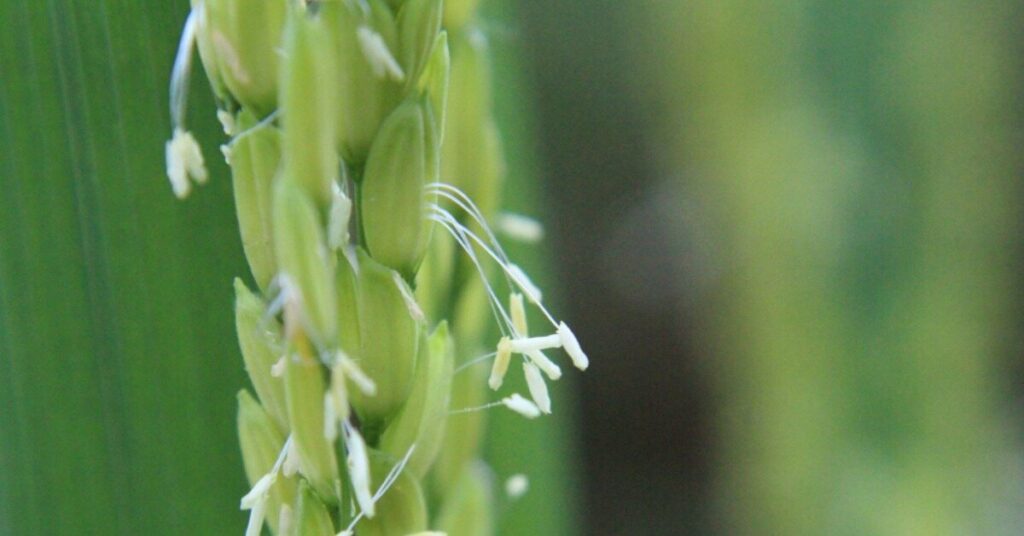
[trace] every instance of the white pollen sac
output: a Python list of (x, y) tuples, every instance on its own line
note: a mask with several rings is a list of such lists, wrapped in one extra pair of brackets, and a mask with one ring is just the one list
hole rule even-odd
[(286, 356), (281, 356), (271, 367), (271, 376), (280, 378), (284, 375), (286, 364)]
[(178, 198), (183, 199), (190, 193), (191, 189), (190, 177), (196, 182), (201, 184), (207, 181), (208, 175), (200, 148), (195, 139), (190, 132), (175, 128), (172, 139), (165, 144), (166, 171), (174, 192)]
[(277, 475), (276, 470), (274, 470), (260, 478), (254, 485), (250, 491), (240, 500), (240, 509), (245, 510), (253, 509), (263, 499), (265, 499), (271, 486), (275, 483)]
[(236, 132), (237, 127), (234, 116), (229, 112), (222, 109), (217, 109), (216, 116), (220, 123), (225, 134), (232, 137)]
[(359, 432), (347, 423), (343, 423), (345, 444), (348, 452), (347, 461), (351, 483), (359, 506), (365, 516), (371, 519), (375, 514), (375, 506), (370, 488), (370, 471), (365, 442)]
[(386, 76), (397, 82), (403, 81), (405, 77), (403, 70), (388, 48), (382, 36), (366, 26), (362, 26), (357, 31), (357, 37), (361, 48), (375, 75), (379, 78)]
[(345, 375), (340, 363), (336, 361), (331, 368), (331, 376), (329, 388), (332, 394), (332, 401), (334, 404), (334, 410), (336, 417), (339, 421), (347, 421), (349, 417), (350, 413), (345, 382)]
[(523, 474), (515, 474), (508, 478), (505, 483), (505, 489), (506, 493), (510, 498), (517, 499), (525, 495), (529, 488), (529, 480), (527, 476)]
[(532, 398), (541, 412), (547, 414), (551, 414), (551, 402), (547, 387), (539, 369), (532, 363), (524, 361), (523, 366), (528, 388)]
[(260, 536), (265, 520), (268, 498), (264, 495), (257, 500), (250, 510), (250, 515), (246, 530), (246, 536)]
[(563, 343), (561, 338), (557, 333), (545, 336), (516, 338), (511, 340), (512, 350), (517, 353), (527, 353), (542, 350), (561, 347)]
[(562, 375), (561, 369), (540, 350), (533, 350), (525, 354), (533, 364), (534, 364), (541, 370), (553, 381), (557, 381)]
[(488, 382), (489, 387), (493, 390), (498, 390), (501, 386), (511, 360), (512, 350), (508, 337), (502, 337), (499, 341), (495, 358)]
[(513, 281), (523, 292), (531, 302), (537, 304), (541, 301), (543, 296), (541, 290), (533, 283), (522, 269), (517, 265), (509, 262), (506, 266), (507, 273)]
[(334, 182), (332, 201), (329, 213), (328, 222), (328, 244), (331, 250), (337, 250), (348, 243), (349, 237), (348, 227), (351, 216), (352, 202), (344, 193), (338, 185)]
[(512, 239), (527, 244), (534, 244), (540, 242), (544, 236), (544, 229), (540, 222), (530, 217), (520, 214), (504, 212), (498, 216), (497, 225), (502, 233)]
[(337, 422), (338, 422), (336, 408), (333, 398), (333, 394), (330, 390), (324, 393), (324, 436), (327, 441), (333, 444), (338, 435)]
[(416, 320), (420, 322), (425, 322), (426, 318), (422, 309), (418, 304), (412, 291), (404, 281), (398, 272), (393, 272), (392, 277), (400, 293), (411, 316)]
[(516, 393), (501, 400), (503, 406), (529, 419), (533, 419), (540, 416), (540, 411), (533, 402), (523, 397), (520, 394)]
[(377, 388), (373, 380), (366, 375), (356, 363), (356, 362), (347, 356), (339, 352), (338, 357), (338, 363), (347, 378), (351, 380), (356, 384), (357, 388), (367, 396), (375, 396)]
[(581, 348), (576, 337), (567, 324), (561, 322), (558, 327), (557, 332), (562, 342), (563, 347), (570, 357), (573, 362), (574, 366), (580, 370), (586, 370), (589, 365), (589, 360), (587, 356)]
[(282, 504), (279, 511), (278, 534), (293, 534), (293, 511), (290, 505), (286, 504)]
[(509, 301), (511, 318), (513, 326), (520, 337), (526, 337), (528, 334), (528, 327), (527, 318), (523, 301), (523, 294), (512, 292)]
[(294, 442), (289, 442), (281, 469), (283, 474), (287, 477), (293, 476), (299, 471), (300, 461), (298, 452)]

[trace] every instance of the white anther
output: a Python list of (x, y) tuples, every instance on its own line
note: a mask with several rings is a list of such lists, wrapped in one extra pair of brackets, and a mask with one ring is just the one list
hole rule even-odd
[(275, 483), (278, 473), (274, 470), (259, 479), (245, 496), (240, 500), (240, 509), (247, 510), (254, 508), (260, 500), (266, 497), (271, 487)]
[(377, 388), (372, 379), (367, 376), (356, 363), (356, 362), (339, 351), (338, 358), (338, 363), (347, 378), (353, 381), (360, 390), (367, 396), (375, 396)]
[(339, 360), (336, 361), (331, 368), (330, 390), (332, 393), (332, 401), (334, 404), (334, 411), (336, 418), (340, 421), (346, 421), (349, 416), (349, 409), (345, 381), (345, 374)]
[(512, 350), (510, 342), (507, 337), (502, 337), (497, 346), (497, 350), (488, 383), (492, 390), (498, 390), (501, 386), (511, 360)]
[(589, 365), (589, 360), (587, 356), (581, 348), (576, 337), (567, 324), (561, 322), (558, 327), (557, 332), (562, 342), (563, 347), (572, 360), (574, 365), (580, 370), (586, 370)]
[(382, 36), (365, 25), (357, 29), (357, 37), (361, 48), (375, 75), (379, 78), (386, 76), (397, 82), (403, 81), (405, 76), (401, 67), (388, 48)]
[(534, 419), (540, 415), (540, 411), (533, 402), (523, 397), (517, 393), (507, 397), (500, 402), (509, 409), (529, 419)]
[(511, 344), (513, 352), (525, 354), (529, 352), (562, 347), (562, 338), (557, 333), (545, 336), (515, 338), (511, 340)]
[(333, 189), (332, 200), (328, 220), (328, 244), (331, 250), (336, 250), (348, 243), (349, 237), (348, 227), (351, 215), (352, 205), (351, 201), (336, 183), (333, 183)]
[(221, 124), (225, 134), (232, 137), (236, 132), (237, 127), (234, 116), (226, 110), (218, 109), (216, 113), (217, 118)]
[(529, 300), (533, 303), (539, 303), (542, 299), (542, 292), (529, 278), (523, 270), (517, 265), (509, 262), (506, 267), (506, 271), (516, 285), (519, 286)]
[(333, 394), (330, 390), (324, 393), (323, 411), (324, 413), (324, 436), (328, 442), (333, 443), (337, 438), (338, 431), (337, 426), (338, 422), (336, 408), (333, 398)]
[(505, 483), (505, 491), (510, 498), (515, 499), (522, 497), (529, 490), (529, 481), (527, 476), (522, 474), (515, 474), (508, 478)]
[(513, 213), (503, 212), (498, 217), (497, 224), (502, 233), (508, 237), (523, 243), (532, 244), (536, 243), (543, 239), (544, 233), (543, 227), (539, 221), (527, 216)]
[(393, 281), (394, 281), (412, 318), (419, 322), (425, 322), (425, 315), (418, 304), (414, 295), (402, 278), (397, 272), (392, 272)]
[(513, 326), (517, 332), (518, 336), (525, 337), (528, 335), (528, 324), (522, 294), (513, 292), (510, 296), (510, 313)]
[(175, 128), (172, 139), (165, 144), (166, 171), (175, 195), (179, 198), (185, 198), (191, 190), (190, 176), (195, 182), (202, 184), (206, 182), (208, 176), (201, 151), (195, 139), (190, 132)]
[(343, 426), (345, 444), (348, 452), (347, 461), (350, 478), (357, 501), (362, 512), (367, 517), (372, 518), (375, 513), (375, 507), (370, 488), (370, 481), (371, 475), (365, 442), (359, 432), (346, 422)]
[(539, 350), (534, 350), (524, 354), (553, 381), (557, 381), (562, 375), (561, 369), (542, 352)]
[(270, 371), (272, 377), (283, 377), (285, 372), (286, 362), (287, 356), (281, 356), (271, 367)]
[(264, 495), (257, 499), (250, 509), (250, 515), (245, 534), (247, 536), (260, 536), (265, 520), (268, 497)]
[(290, 505), (286, 504), (282, 504), (279, 513), (278, 530), (277, 534), (293, 534), (293, 525), (294, 521), (293, 516), (293, 511)]
[(533, 363), (527, 362), (523, 362), (524, 373), (529, 391), (533, 400), (541, 411), (547, 414), (551, 414), (551, 402), (547, 387), (539, 369)]
[(300, 465), (300, 456), (294, 442), (290, 442), (286, 450), (285, 457), (281, 469), (283, 474), (287, 477), (293, 476), (298, 472)]

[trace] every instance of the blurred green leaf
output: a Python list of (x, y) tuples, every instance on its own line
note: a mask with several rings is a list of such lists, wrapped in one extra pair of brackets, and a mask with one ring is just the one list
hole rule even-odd
[(190, 125), (204, 146), (213, 179), (184, 203), (174, 199), (164, 174), (163, 144), (170, 132), (167, 116), (167, 80), (188, 2), (9, 0), (0, 3), (0, 204), (0, 534), (216, 534), (244, 526), (237, 499), (246, 488), (235, 438), (234, 393), (245, 383), (232, 325), (232, 275), (245, 274), (226, 170), (213, 142), (219, 139), (208, 89), (198, 82), (192, 94), (196, 120)]

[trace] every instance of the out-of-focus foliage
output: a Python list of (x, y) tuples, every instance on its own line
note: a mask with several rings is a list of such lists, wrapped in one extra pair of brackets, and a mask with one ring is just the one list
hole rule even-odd
[(1020, 529), (1011, 506), (1020, 504), (1015, 458), (1001, 407), (1007, 404), (1005, 336), (1019, 276), (1012, 269), (1019, 239), (1018, 146), (1011, 135), (1014, 96), (1021, 92), (1014, 29), (1019, 16), (1009, 2), (862, 2), (814, 1), (763, 3), (712, 0), (662, 3), (645, 22), (660, 29), (644, 50), (660, 83), (666, 166), (693, 172), (683, 189), (699, 198), (722, 234), (724, 275), (714, 312), (722, 374), (723, 518), (736, 520), (735, 530), (751, 534), (1008, 534)]

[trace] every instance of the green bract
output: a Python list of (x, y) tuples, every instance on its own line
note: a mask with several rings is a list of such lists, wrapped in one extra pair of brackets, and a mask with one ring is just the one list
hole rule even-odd
[(378, 71), (368, 59), (363, 49), (378, 38), (387, 51), (394, 50), (397, 40), (397, 32), (394, 19), (389, 9), (380, 0), (370, 0), (367, 4), (370, 8), (368, 13), (357, 2), (349, 1), (327, 2), (321, 8), (321, 15), (329, 29), (333, 43), (331, 49), (337, 65), (333, 96), (337, 101), (338, 150), (350, 165), (361, 166), (365, 160), (381, 123), (399, 101), (402, 78), (396, 72)]
[(372, 396), (356, 391), (350, 393), (352, 404), (362, 419), (377, 423), (393, 415), (404, 402), (410, 391), (416, 365), (417, 349), (422, 328), (413, 316), (403, 294), (404, 281), (393, 271), (375, 261), (360, 250), (357, 299), (360, 335), (360, 350), (356, 357), (361, 367), (377, 384), (377, 392)]
[[(285, 441), (284, 435), (257, 401), (244, 390), (238, 393), (239, 404), (237, 422), (239, 438), (246, 475), (252, 486), (273, 468)], [(270, 489), (267, 508), (268, 521), (272, 530), (278, 531), (278, 516), (281, 505), (291, 503), (294, 499), (296, 491), (296, 481), (292, 478), (278, 477)]]
[(235, 279), (236, 300), (235, 304), (236, 322), (236, 329), (242, 354), (247, 372), (262, 406), (281, 431), (288, 430), (288, 424), (283, 382), (272, 375), (272, 367), (283, 356), (284, 346), (280, 338), (279, 327), (276, 320), (264, 318), (265, 308), (261, 299), (250, 291), (241, 280)]
[(337, 323), (337, 305), (334, 290), (333, 259), (328, 252), (320, 216), (305, 192), (299, 188), (289, 179), (290, 173), (286, 172), (286, 176), (277, 181), (274, 191), (273, 218), (273, 233), (280, 281), (290, 320), (298, 323), (314, 341), (318, 348), (329, 348), (336, 341)]
[(197, 13), (197, 39), (199, 51), (208, 75), (220, 98), (233, 100), (261, 115), (271, 112), (277, 107), (278, 69), (279, 62), (277, 52), (281, 45), (281, 38), (286, 16), (286, 2), (261, 2), (259, 8), (255, 8), (250, 0), (192, 0), (192, 4)]
[[(379, 501), (378, 514), (371, 519), (365, 519), (355, 526), (358, 536), (381, 536), (406, 535), (426, 530), (428, 523), (426, 503), (421, 487), (417, 479), (405, 471), (401, 471), (390, 487), (390, 492)], [(371, 452), (370, 458), (375, 488), (383, 484), (385, 476), (399, 463), (399, 459), (379, 452)]]
[(425, 252), (429, 231), (426, 216), (427, 201), (424, 186), (434, 178), (431, 164), (436, 161), (437, 138), (427, 132), (435, 128), (429, 102), (424, 99), (413, 99), (405, 102), (386, 120), (370, 152), (361, 188), (360, 203), (363, 209), (361, 221), (368, 251), (377, 261), (402, 273), (406, 278), (411, 279)]
[(330, 515), (311, 487), (302, 482), (299, 491), (299, 496), (292, 524), (293, 536), (334, 536), (333, 524)]
[(284, 378), (288, 415), (292, 431), (291, 436), (298, 459), (298, 468), (323, 501), (335, 504), (340, 500), (340, 480), (337, 461), (333, 448), (325, 434), (324, 401), (325, 384), (320, 362), (308, 356), (308, 348), (301, 345), (285, 359)]
[(400, 412), (381, 436), (381, 449), (395, 457), (402, 457), (410, 448), (415, 447), (406, 469), (420, 478), (425, 476), (440, 448), (448, 412), (454, 359), (454, 352), (448, 332), (447, 324), (442, 323), (425, 344), (421, 342), (412, 392)]
[(227, 149), (227, 160), (232, 170), (235, 203), (243, 247), (253, 275), (261, 289), (266, 289), (277, 270), (273, 247), (271, 217), (272, 182), (279, 170), (280, 160), (280, 132), (271, 126), (257, 127), (257, 121), (251, 112), (243, 111), (236, 120), (238, 130), (246, 133), (235, 140)]
[(335, 149), (337, 130), (336, 119), (338, 103), (335, 78), (336, 72), (335, 55), (331, 53), (334, 42), (324, 21), (297, 9), (292, 9), (289, 15), (283, 53), (288, 60), (283, 66), (281, 76), (282, 96), (280, 109), (283, 125), (282, 147), (284, 168), (291, 180), (302, 187), (321, 208), (326, 207), (331, 201), (332, 184), (339, 174), (339, 160)]

